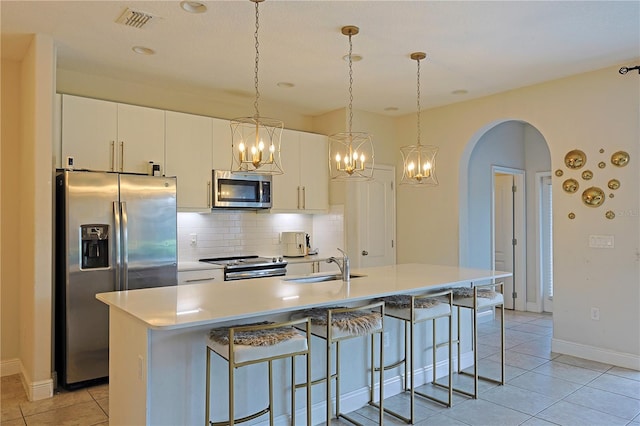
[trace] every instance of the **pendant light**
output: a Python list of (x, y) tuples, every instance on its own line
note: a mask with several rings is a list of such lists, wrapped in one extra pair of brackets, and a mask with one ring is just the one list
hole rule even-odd
[(439, 149), (435, 146), (421, 144), (421, 137), (420, 118), (421, 114), (420, 101), (420, 60), (427, 58), (425, 52), (415, 52), (410, 55), (411, 59), (417, 62), (417, 145), (409, 145), (401, 147), (401, 153), (403, 157), (403, 175), (400, 183), (410, 185), (437, 186), (438, 183), (435, 172), (436, 166), (436, 156)]
[(282, 121), (260, 116), (258, 103), (260, 95), (258, 74), (259, 68), (259, 41), (258, 37), (259, 23), (259, 5), (263, 0), (251, 0), (255, 5), (255, 61), (254, 74), (255, 96), (254, 106), (255, 112), (254, 116), (231, 119), (232, 145), (232, 160), (231, 171), (234, 172), (275, 175), (283, 174), (280, 156), (280, 147), (282, 131), (284, 126)]
[(355, 26), (346, 26), (341, 29), (342, 34), (348, 36), (349, 40), (349, 53), (348, 57), (349, 67), (349, 106), (348, 131), (331, 135), (329, 137), (329, 152), (330, 174), (332, 180), (357, 181), (372, 179), (374, 161), (374, 152), (371, 134), (360, 132), (352, 132), (353, 113), (352, 109), (353, 99), (353, 71), (352, 36), (359, 34), (359, 28)]

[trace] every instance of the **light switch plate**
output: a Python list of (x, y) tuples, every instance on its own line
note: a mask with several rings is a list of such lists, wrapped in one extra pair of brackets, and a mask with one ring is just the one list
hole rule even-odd
[(589, 235), (589, 248), (614, 248), (614, 235)]

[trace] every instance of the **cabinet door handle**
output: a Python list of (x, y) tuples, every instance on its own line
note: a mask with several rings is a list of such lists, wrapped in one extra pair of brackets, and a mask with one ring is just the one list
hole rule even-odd
[(122, 172), (124, 171), (124, 141), (121, 141), (120, 144), (120, 158), (119, 171)]
[(207, 181), (207, 204), (208, 208), (211, 208), (211, 195), (212, 197), (211, 188), (211, 181)]
[(298, 186), (297, 189), (297, 209), (300, 209), (300, 186)]
[(207, 278), (191, 279), (185, 280), (185, 283), (199, 282), (206, 281), (211, 281), (215, 280), (215, 277), (205, 277)]
[(362, 254), (363, 256), (367, 256), (368, 255), (368, 251), (364, 250), (363, 249)]
[(110, 168), (113, 173), (115, 170), (115, 159), (116, 155), (115, 148), (115, 142), (113, 139), (110, 143)]
[(302, 205), (302, 209), (306, 209), (306, 188), (304, 185), (302, 188), (302, 200), (303, 204)]

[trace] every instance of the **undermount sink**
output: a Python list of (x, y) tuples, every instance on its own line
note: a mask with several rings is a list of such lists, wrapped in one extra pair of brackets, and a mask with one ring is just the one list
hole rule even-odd
[[(288, 282), (297, 283), (312, 283), (330, 281), (342, 280), (342, 274), (330, 274), (328, 275), (319, 275), (299, 277), (285, 278), (283, 280)], [(366, 275), (353, 273), (349, 275), (351, 279), (355, 278), (366, 277)]]

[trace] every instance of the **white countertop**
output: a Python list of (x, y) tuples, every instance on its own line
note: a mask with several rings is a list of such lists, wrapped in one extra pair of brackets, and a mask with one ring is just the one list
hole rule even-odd
[(339, 280), (314, 283), (293, 283), (278, 277), (154, 288), (97, 294), (97, 299), (138, 319), (153, 329), (177, 329), (294, 311), (315, 306), (328, 306), (368, 300), (386, 295), (435, 290), (450, 286), (467, 285), (471, 282), (481, 282), (511, 276), (511, 272), (474, 269), (437, 265), (419, 264), (402, 264), (390, 266), (352, 270), (352, 273), (365, 274), (366, 277), (354, 278), (348, 283)]

